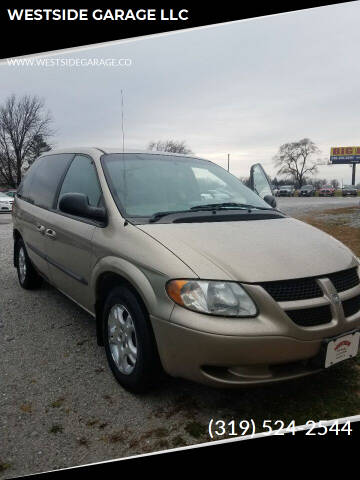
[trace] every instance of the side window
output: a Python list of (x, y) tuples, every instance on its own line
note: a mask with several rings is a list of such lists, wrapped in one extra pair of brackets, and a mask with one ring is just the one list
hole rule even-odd
[(22, 198), (40, 207), (51, 209), (54, 203), (56, 193), (61, 179), (74, 155), (72, 154), (55, 154), (41, 157), (37, 159), (27, 172), (19, 188), (18, 193)]
[(96, 207), (99, 206), (101, 198), (101, 191), (95, 168), (89, 157), (82, 155), (76, 155), (68, 170), (61, 188), (61, 190), (58, 198), (58, 202), (65, 193), (83, 193), (88, 197), (89, 205)]
[(18, 196), (23, 199), (29, 201), (33, 202), (33, 199), (31, 197), (31, 190), (30, 188), (37, 169), (38, 163), (38, 161), (35, 161), (27, 171), (23, 174), (21, 183), (20, 184), (17, 191)]

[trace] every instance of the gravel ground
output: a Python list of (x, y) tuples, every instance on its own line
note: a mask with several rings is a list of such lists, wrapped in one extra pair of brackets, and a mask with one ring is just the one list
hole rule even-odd
[[(0, 232), (0, 349), (2, 353), (0, 367), (1, 390), (0, 397), (0, 475), (11, 476), (116, 458), (198, 442), (200, 436), (188, 434), (184, 428), (191, 422), (194, 396), (205, 400), (209, 398), (209, 389), (183, 381), (169, 379), (157, 392), (144, 396), (135, 396), (122, 389), (110, 373), (103, 348), (97, 347), (93, 319), (65, 297), (47, 284), (35, 292), (20, 289), (12, 262), (12, 235), (11, 224), (1, 217)], [(203, 417), (197, 412), (197, 422)], [(205, 411), (205, 421), (210, 417)]]
[[(94, 322), (91, 317), (54, 289), (46, 284), (39, 290), (31, 292), (19, 288), (15, 270), (12, 265), (12, 228), (10, 215), (2, 214), (0, 218), (0, 347), (1, 354), (0, 371), (0, 476), (10, 477), (160, 450), (208, 441), (206, 427), (211, 417), (222, 418), (228, 416), (255, 415), (257, 407), (264, 416), (261, 402), (267, 402), (266, 413), (280, 415), (284, 408), (278, 403), (281, 397), (284, 406), (294, 402), (296, 387), (276, 387), (255, 390), (251, 393), (215, 390), (178, 379), (169, 379), (157, 390), (144, 396), (136, 396), (125, 391), (117, 383), (108, 369), (104, 350), (96, 345)], [(300, 212), (302, 203), (304, 211), (332, 206), (350, 206), (352, 199), (292, 199), (279, 199), (279, 207), (288, 212)], [(305, 396), (300, 400), (299, 411), (303, 412), (306, 399), (313, 396), (313, 383), (294, 383)]]

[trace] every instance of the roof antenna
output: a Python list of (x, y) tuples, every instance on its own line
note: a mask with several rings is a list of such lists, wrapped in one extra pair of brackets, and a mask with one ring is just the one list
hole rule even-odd
[[(122, 145), (123, 155), (124, 153), (125, 138), (124, 129), (124, 98), (123, 91), (121, 88), (121, 117), (122, 137)], [(124, 191), (124, 195), (126, 199), (127, 194), (126, 183), (126, 173), (125, 168), (126, 162), (124, 162), (123, 177)], [(128, 225), (128, 221), (126, 218), (124, 221), (124, 227)]]
[(121, 88), (121, 111), (122, 129), (122, 138), (123, 154), (124, 152), (125, 137), (124, 132), (124, 98), (123, 91)]

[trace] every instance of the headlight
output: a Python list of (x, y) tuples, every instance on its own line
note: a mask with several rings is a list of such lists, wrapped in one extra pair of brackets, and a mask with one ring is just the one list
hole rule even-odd
[(220, 316), (243, 317), (255, 316), (257, 313), (257, 308), (253, 301), (243, 288), (237, 283), (218, 281), (192, 280), (172, 280), (167, 283), (166, 288), (169, 297), (176, 303), (184, 307), (197, 312)]

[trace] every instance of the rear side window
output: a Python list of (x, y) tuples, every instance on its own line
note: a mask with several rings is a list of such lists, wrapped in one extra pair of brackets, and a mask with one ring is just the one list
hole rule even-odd
[(101, 197), (101, 191), (95, 167), (94, 167), (93, 163), (89, 157), (82, 155), (76, 155), (65, 177), (59, 196), (59, 202), (63, 194), (70, 193), (80, 193), (84, 194), (88, 197), (89, 205), (96, 207), (99, 205)]
[(61, 180), (74, 154), (55, 154), (41, 157), (37, 159), (27, 172), (19, 188), (18, 194), (23, 199), (41, 207), (49, 209), (53, 208), (56, 193)]

